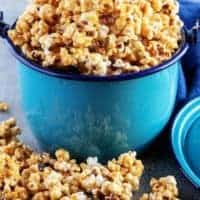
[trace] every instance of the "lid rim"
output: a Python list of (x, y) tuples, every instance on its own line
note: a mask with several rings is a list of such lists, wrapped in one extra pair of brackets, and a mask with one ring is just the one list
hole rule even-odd
[[(193, 171), (188, 162), (183, 151), (182, 144), (182, 139), (181, 134), (183, 137), (183, 127), (188, 127), (188, 129), (190, 128), (193, 123), (198, 117), (197, 115), (192, 121), (189, 121), (194, 114), (199, 110), (200, 106), (200, 97), (197, 97), (186, 105), (177, 115), (173, 124), (171, 132), (171, 140), (173, 151), (175, 155), (176, 159), (181, 167), (182, 171), (186, 177), (196, 188), (200, 188), (200, 177), (198, 177), (194, 171)], [(190, 122), (189, 125), (186, 123)], [(186, 128), (185, 133), (187, 130)], [(195, 105), (195, 110), (194, 108)]]

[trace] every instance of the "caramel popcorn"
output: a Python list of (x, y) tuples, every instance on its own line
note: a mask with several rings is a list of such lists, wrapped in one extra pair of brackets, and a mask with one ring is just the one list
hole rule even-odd
[(168, 177), (163, 177), (159, 179), (157, 179), (153, 178), (150, 183), (151, 189), (152, 190), (151, 193), (147, 194), (145, 194), (139, 199), (142, 200), (179, 200), (178, 197), (178, 193), (177, 184), (175, 178), (172, 176), (166, 176)]
[(133, 192), (139, 189), (140, 178), (143, 172), (143, 165), (141, 161), (137, 160), (135, 152), (130, 152), (120, 155), (118, 159), (114, 159), (110, 161), (105, 165), (98, 163), (98, 159), (96, 157), (87, 159), (87, 161), (79, 164), (75, 160), (71, 158), (69, 152), (62, 149), (56, 151), (55, 157), (50, 157), (50, 155), (45, 153), (40, 154), (33, 151), (23, 144), (17, 139), (17, 135), (20, 133), (20, 129), (16, 125), (16, 120), (13, 118), (0, 123), (0, 198), (7, 200), (60, 200), (88, 200), (99, 199), (122, 200), (131, 200)]
[(8, 111), (9, 107), (7, 103), (3, 102), (0, 102), (0, 112), (4, 112)]
[(19, 18), (14, 29), (7, 33), (15, 45), (21, 48), (22, 52), (30, 59), (42, 64), (43, 67), (54, 68), (65, 70), (76, 69), (79, 73), (102, 76), (109, 75), (115, 75), (130, 72), (138, 72), (157, 65), (169, 59), (175, 52), (178, 49), (181, 38), (181, 33), (182, 23), (178, 15), (179, 6), (177, 0), (33, 0), (23, 14)]

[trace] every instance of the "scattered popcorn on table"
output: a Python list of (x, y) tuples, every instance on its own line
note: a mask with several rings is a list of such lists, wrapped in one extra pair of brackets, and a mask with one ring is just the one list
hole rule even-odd
[(95, 199), (120, 200), (129, 200), (132, 198), (133, 192), (139, 189), (140, 178), (143, 172), (144, 167), (141, 161), (136, 159), (136, 153), (131, 151), (120, 155), (118, 159), (114, 159), (108, 162), (106, 166), (99, 163), (97, 158), (88, 158), (86, 163), (77, 164), (76, 160), (70, 158), (70, 153), (62, 149), (56, 151), (55, 158), (50, 157), (50, 155), (45, 153), (41, 154), (35, 152), (31, 150), (17, 139), (17, 135), (20, 133), (20, 129), (16, 125), (16, 120), (12, 118), (8, 120), (0, 123), (0, 199), (11, 200), (76, 200), (91, 200)]
[(0, 101), (0, 112), (4, 112), (8, 111), (9, 107), (7, 103), (3, 102)]
[[(118, 159), (109, 160), (106, 166), (99, 163), (97, 157), (89, 157), (84, 164), (84, 162), (79, 164), (75, 160), (71, 158), (69, 152), (62, 149), (56, 150), (54, 158), (46, 153), (39, 154), (33, 151), (28, 147), (19, 141), (17, 137), (20, 133), (20, 128), (16, 125), (16, 121), (13, 117), (0, 123), (0, 199), (11, 200), (15, 199), (20, 200), (104, 200), (131, 200), (135, 191), (139, 190), (140, 180), (144, 170), (144, 167), (141, 161), (136, 159), (136, 152), (131, 151), (120, 155)], [(178, 190), (176, 181), (173, 176), (168, 176), (157, 179), (153, 178), (150, 183), (151, 188), (151, 192), (143, 195), (139, 200), (179, 200), (178, 195)]]
[(179, 7), (177, 0), (78, 0), (33, 0), (23, 14), (17, 20), (16, 27), (7, 33), (15, 45), (21, 48), (22, 52), (30, 59), (35, 61), (43, 65), (43, 67), (56, 68), (63, 70), (75, 69), (81, 73), (86, 74), (103, 76), (108, 75), (115, 75), (130, 72), (138, 72), (149, 68), (159, 64), (171, 58), (178, 48), (181, 37), (181, 29), (183, 24), (178, 16)]
[(179, 200), (178, 197), (178, 193), (177, 184), (175, 178), (172, 176), (166, 176), (168, 177), (163, 177), (159, 179), (155, 179), (153, 178), (150, 183), (151, 189), (151, 193), (147, 194), (145, 194), (139, 199), (142, 200)]

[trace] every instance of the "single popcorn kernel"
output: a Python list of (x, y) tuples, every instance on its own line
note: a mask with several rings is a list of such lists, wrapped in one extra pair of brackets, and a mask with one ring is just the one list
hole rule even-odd
[(159, 179), (157, 179), (153, 178), (150, 183), (151, 188), (151, 192), (149, 194), (145, 194), (139, 199), (142, 200), (179, 200), (178, 197), (178, 193), (177, 184), (175, 178), (172, 176), (166, 176), (168, 177), (163, 177)]
[(63, 160), (64, 161), (69, 161), (70, 160), (70, 156), (69, 152), (68, 152), (64, 150), (60, 149), (61, 150), (57, 150), (55, 154), (57, 159), (61, 161)]
[[(165, 1), (161, 0), (97, 0), (32, 0), (30, 4), (18, 19), (15, 27), (8, 31), (8, 35), (16, 46), (20, 47), (24, 55), (28, 58), (40, 64), (44, 67), (55, 68), (62, 70), (69, 70), (73, 68), (78, 72), (82, 74), (103, 76), (110, 75), (118, 75), (122, 73), (138, 72), (158, 65), (171, 58), (179, 47), (181, 39), (181, 31), (183, 24), (178, 15), (179, 11), (178, 0), (172, 0)], [(157, 44), (152, 46), (152, 42)]]
[(20, 131), (19, 127), (16, 126), (16, 120), (13, 118), (11, 118), (5, 121), (0, 124), (0, 139), (9, 139), (13, 137), (14, 137), (20, 133)]
[(4, 102), (0, 102), (0, 112), (7, 112), (9, 108), (8, 104)]

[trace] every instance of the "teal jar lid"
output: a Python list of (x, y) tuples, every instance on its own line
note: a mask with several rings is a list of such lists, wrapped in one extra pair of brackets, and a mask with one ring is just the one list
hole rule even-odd
[(198, 97), (193, 100), (186, 105), (180, 112), (177, 116), (173, 125), (172, 131), (172, 135), (171, 137), (173, 150), (178, 161), (181, 167), (183, 172), (188, 179), (197, 187), (199, 188), (200, 186), (200, 98)]

